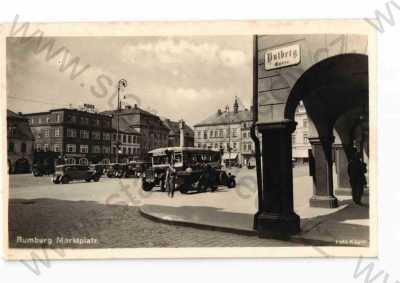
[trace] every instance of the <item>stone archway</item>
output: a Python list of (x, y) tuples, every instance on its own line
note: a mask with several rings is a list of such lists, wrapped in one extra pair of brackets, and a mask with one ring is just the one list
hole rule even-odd
[(260, 236), (282, 236), (297, 233), (300, 229), (300, 218), (295, 212), (293, 206), (293, 197), (292, 146), (291, 135), (297, 126), (294, 120), (295, 111), (298, 105), (302, 100), (313, 128), (309, 135), (315, 162), (314, 179), (314, 194), (310, 201), (310, 205), (321, 207), (337, 207), (337, 201), (333, 193), (332, 148), (334, 141), (334, 129), (337, 120), (348, 112), (361, 107), (368, 105), (368, 56), (361, 54), (339, 54), (319, 61), (305, 70), (292, 86), (287, 86), (289, 91), (287, 97), (282, 96), (282, 102), (273, 104), (277, 99), (273, 92), (268, 92), (264, 99), (260, 97), (260, 101), (272, 101), (263, 108), (272, 110), (271, 115), (264, 114), (266, 120), (257, 122), (257, 129), (262, 135), (262, 197), (261, 206), (255, 218), (255, 224)]
[[(346, 156), (351, 152), (352, 144), (351, 131), (343, 131), (343, 126), (339, 127), (336, 122), (340, 121), (340, 125), (353, 125), (359, 116), (360, 109), (365, 109), (368, 104), (368, 56), (360, 54), (340, 54), (323, 60), (312, 66), (298, 79), (291, 91), (286, 104), (285, 117), (290, 120), (294, 119), (294, 106), (302, 100), (308, 115), (314, 127), (309, 135), (314, 159), (313, 178), (314, 193), (310, 201), (310, 206), (331, 208), (337, 207), (338, 203), (333, 190), (333, 143), (344, 144)], [(334, 131), (335, 125), (339, 135), (336, 139), (341, 139), (335, 141)]]

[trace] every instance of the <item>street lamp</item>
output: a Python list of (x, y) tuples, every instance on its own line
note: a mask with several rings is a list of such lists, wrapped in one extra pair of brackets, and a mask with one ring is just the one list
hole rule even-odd
[(227, 114), (228, 124), (228, 148), (227, 146), (228, 154), (228, 165), (230, 165), (226, 167), (230, 168), (231, 156), (231, 146), (230, 142), (231, 142), (230, 138), (231, 134), (230, 122), (229, 111), (229, 107), (227, 104), (225, 108)]
[(127, 81), (124, 79), (120, 79), (118, 83), (117, 90), (117, 104), (118, 102), (117, 109), (117, 138), (116, 147), (117, 145), (116, 152), (116, 163), (120, 162), (119, 161), (119, 154), (121, 154), (120, 145), (121, 147), (119, 136), (119, 120), (121, 107), (120, 96), (120, 89), (122, 88), (126, 88), (127, 86)]

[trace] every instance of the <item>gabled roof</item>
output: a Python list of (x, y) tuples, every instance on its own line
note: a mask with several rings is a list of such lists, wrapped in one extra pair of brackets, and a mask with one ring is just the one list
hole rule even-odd
[(7, 119), (10, 119), (10, 121), (15, 121), (11, 123), (16, 127), (15, 130), (15, 134), (12, 138), (28, 140), (33, 140), (34, 138), (30, 127), (27, 119), (21, 115), (7, 109)]
[[(169, 135), (180, 135), (180, 129), (179, 122), (170, 120), (171, 119), (162, 119), (164, 125), (170, 129)], [(185, 123), (184, 125), (184, 129), (185, 135), (190, 137), (194, 137), (194, 132), (192, 128)]]

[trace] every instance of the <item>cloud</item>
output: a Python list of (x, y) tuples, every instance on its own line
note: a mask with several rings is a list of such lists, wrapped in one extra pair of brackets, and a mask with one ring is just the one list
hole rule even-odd
[(195, 43), (185, 39), (174, 40), (169, 38), (167, 39), (160, 39), (155, 42), (149, 43), (141, 43), (133, 45), (125, 46), (121, 53), (123, 57), (134, 63), (138, 63), (144, 59), (147, 60), (155, 60), (162, 64), (175, 64), (173, 63), (185, 64), (185, 62), (195, 61), (199, 63), (223, 65), (227, 67), (236, 67), (248, 63), (246, 59), (246, 55), (242, 50), (230, 49), (224, 49), (214, 43), (205, 42), (203, 43)]

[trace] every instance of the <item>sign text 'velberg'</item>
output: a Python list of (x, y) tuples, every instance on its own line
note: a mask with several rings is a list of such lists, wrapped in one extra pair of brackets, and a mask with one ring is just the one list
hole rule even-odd
[(301, 59), (300, 51), (300, 47), (299, 43), (294, 45), (284, 46), (282, 47), (266, 50), (265, 55), (265, 70), (271, 70), (283, 67), (294, 65), (300, 63), (300, 57)]

